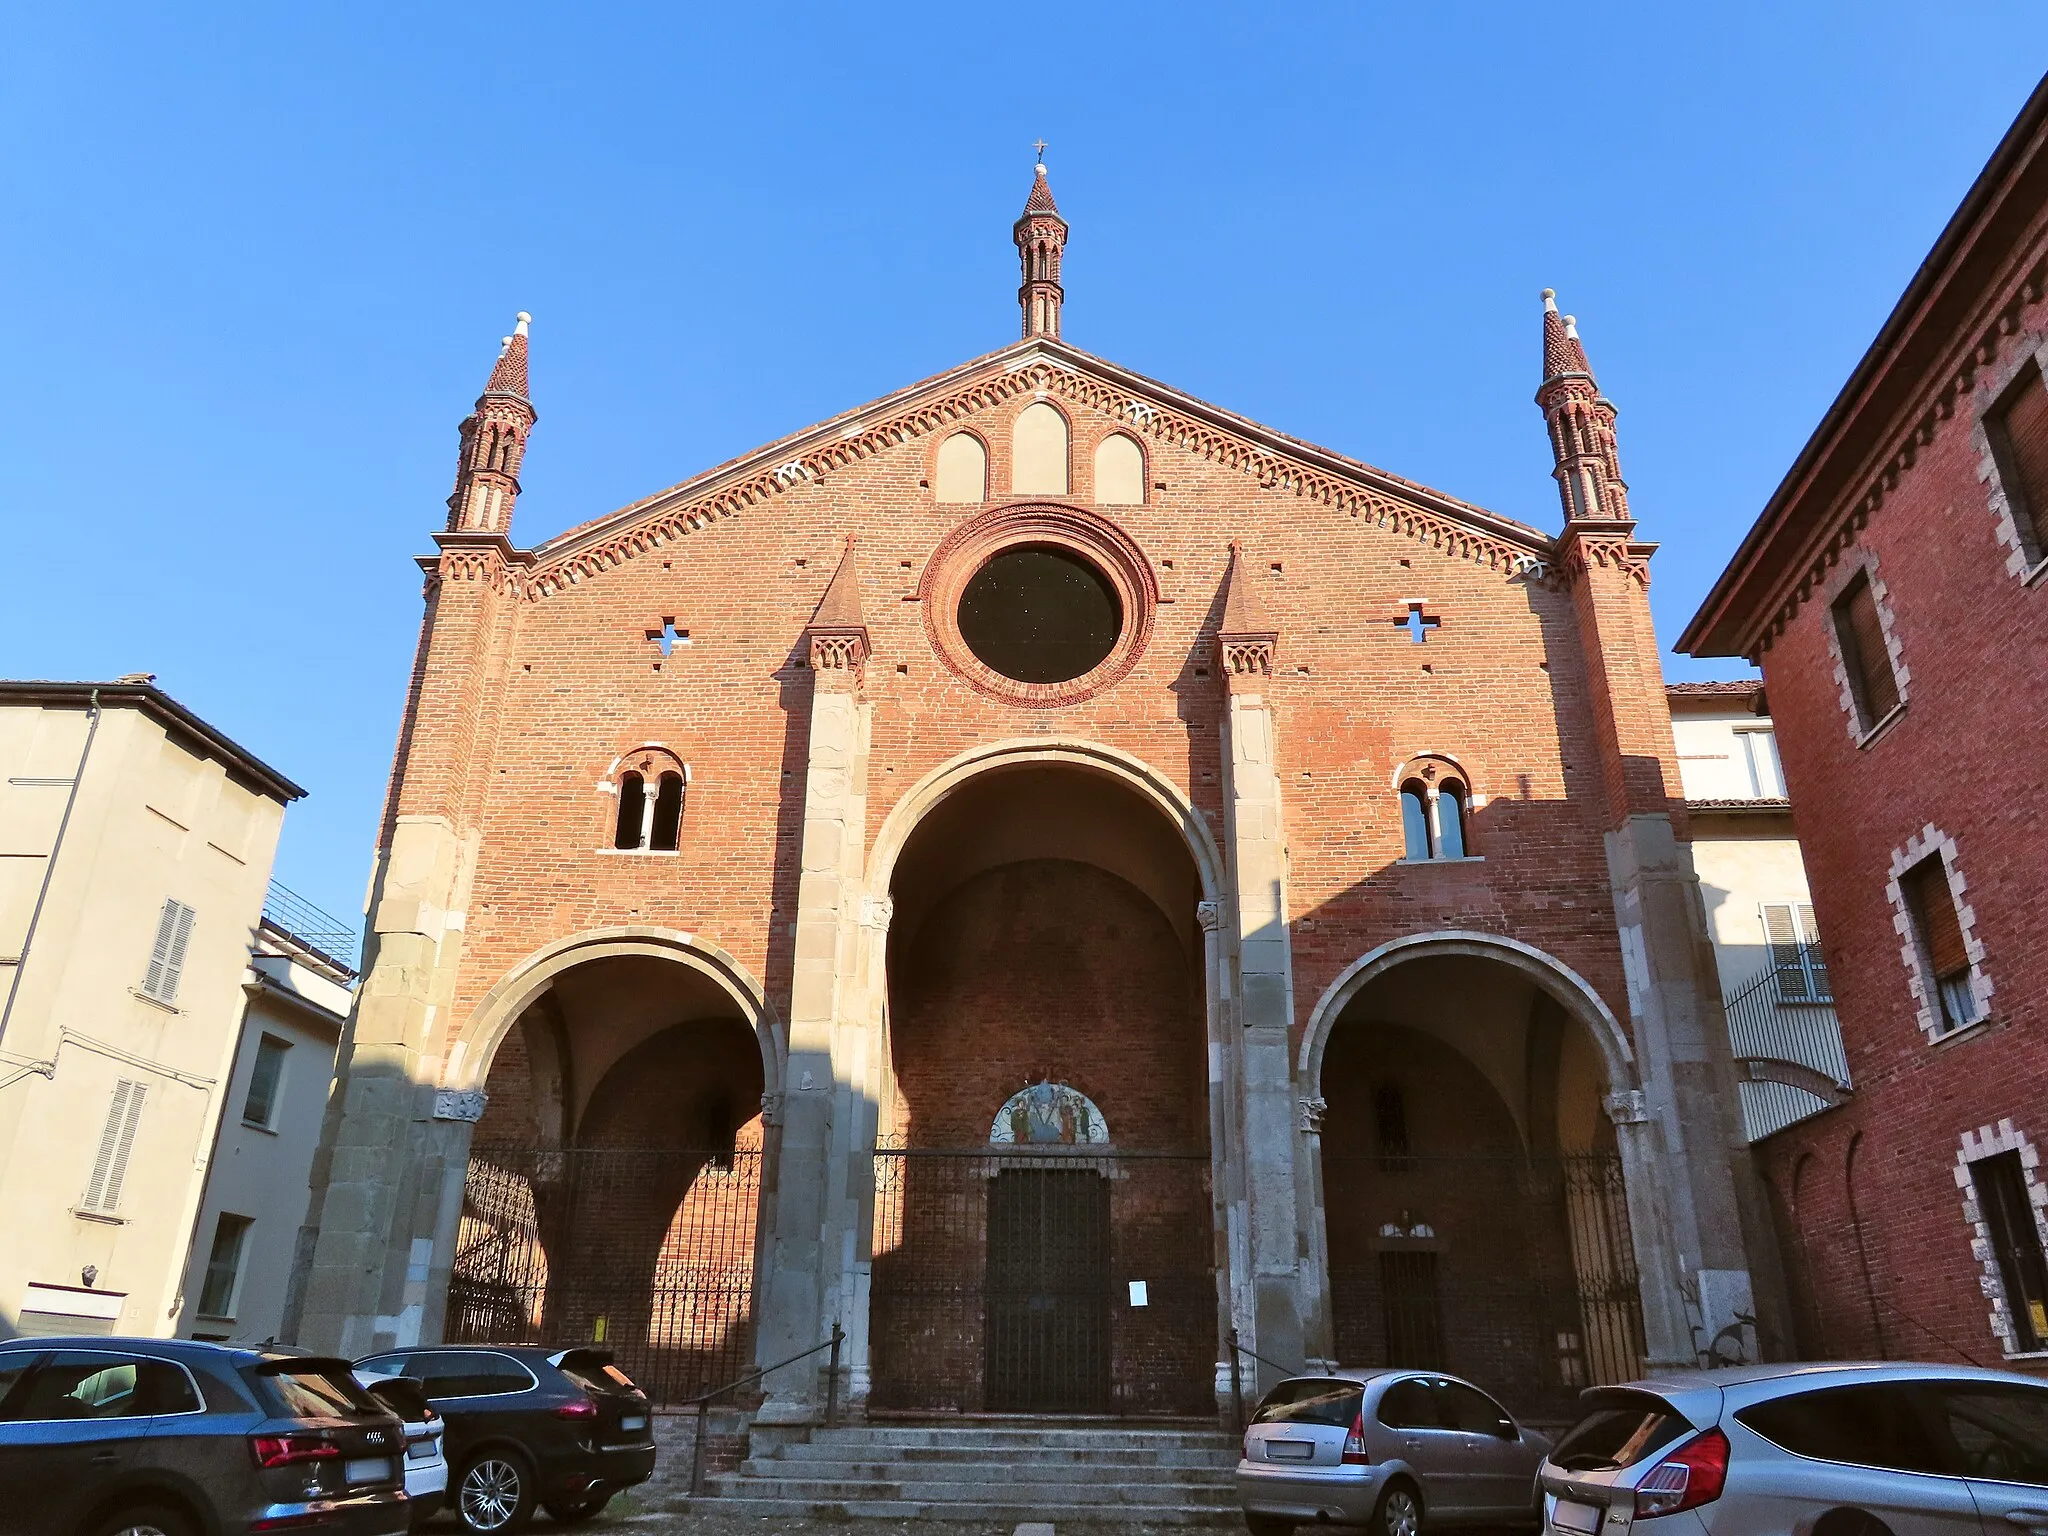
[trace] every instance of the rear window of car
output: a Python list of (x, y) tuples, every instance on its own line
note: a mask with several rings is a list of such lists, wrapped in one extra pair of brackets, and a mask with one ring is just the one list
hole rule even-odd
[(263, 1371), (259, 1377), (275, 1411), (282, 1416), (297, 1418), (333, 1418), (382, 1417), (390, 1411), (377, 1403), (352, 1378), (338, 1371), (297, 1369)]
[(634, 1393), (639, 1390), (630, 1377), (607, 1357), (595, 1352), (571, 1352), (560, 1360), (557, 1368), (576, 1385), (590, 1391), (609, 1393)]
[(1312, 1379), (1282, 1382), (1262, 1401), (1253, 1417), (1252, 1423), (1299, 1423), (1348, 1428), (1358, 1419), (1362, 1403), (1362, 1389), (1356, 1382)]
[(1910, 1472), (1942, 1472), (1945, 1462), (1911, 1394), (1901, 1385), (1875, 1383), (1813, 1390), (1780, 1397), (1737, 1410), (1735, 1420), (1793, 1454), (1829, 1461)]
[(1549, 1455), (1550, 1463), (1564, 1471), (1610, 1470), (1635, 1465), (1691, 1432), (1694, 1426), (1662, 1399), (1645, 1393), (1599, 1393), (1586, 1401), (1580, 1418), (1563, 1435)]
[(526, 1368), (508, 1356), (488, 1351), (447, 1350), (418, 1352), (409, 1357), (405, 1374), (421, 1379), (429, 1399), (498, 1395), (528, 1391), (536, 1384), (536, 1379)]

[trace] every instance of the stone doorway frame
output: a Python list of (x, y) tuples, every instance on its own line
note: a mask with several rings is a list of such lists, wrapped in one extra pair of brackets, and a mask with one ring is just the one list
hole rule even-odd
[(1467, 930), (1439, 930), (1392, 939), (1353, 961), (1325, 989), (1308, 1017), (1296, 1058), (1296, 1076), (1300, 1086), (1302, 1147), (1296, 1166), (1302, 1225), (1309, 1250), (1302, 1271), (1304, 1328), (1310, 1356), (1334, 1363), (1335, 1335), (1321, 1140), (1323, 1106), (1322, 1073), (1330, 1036), (1349, 1005), (1371, 983), (1404, 963), (1427, 958), (1463, 958), (1498, 963), (1522, 975), (1552, 997), (1592, 1039), (1606, 1068), (1605, 1107), (1616, 1125), (1638, 1275), (1644, 1291), (1661, 1282), (1668, 1266), (1662, 1251), (1655, 1251), (1656, 1215), (1663, 1203), (1661, 1176), (1641, 1119), (1636, 1056), (1628, 1033), (1599, 994), (1572, 968), (1538, 948), (1507, 936)]
[[(1193, 863), (1199, 884), (1197, 915), (1202, 933), (1212, 1218), (1217, 1244), (1217, 1380), (1228, 1384), (1227, 1336), (1233, 1325), (1250, 1335), (1254, 1302), (1249, 1262), (1251, 1218), (1244, 1155), (1244, 1078), (1238, 1042), (1235, 926), (1229, 907), (1231, 886), (1220, 849), (1207, 820), (1175, 782), (1133, 754), (1085, 738), (1006, 738), (970, 748), (928, 772), (896, 800), (878, 826), (866, 865), (855, 973), (864, 983), (852, 1020), (863, 1031), (870, 1117), (864, 1129), (865, 1150), (872, 1152), (877, 1128), (873, 1113), (881, 1098), (880, 1075), (887, 1060), (887, 942), (894, 868), (919, 824), (951, 795), (988, 773), (1019, 767), (1064, 767), (1109, 778), (1152, 805), (1179, 834)], [(869, 1310), (870, 1259), (864, 1243), (856, 1243), (851, 1271), (841, 1277), (852, 1400), (865, 1401), (870, 1379)], [(873, 1178), (869, 1178), (860, 1215), (863, 1233), (872, 1231)]]

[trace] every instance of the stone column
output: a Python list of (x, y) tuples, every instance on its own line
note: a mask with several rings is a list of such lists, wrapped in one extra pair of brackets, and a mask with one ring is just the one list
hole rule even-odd
[[(1227, 692), (1222, 749), (1226, 776), (1226, 831), (1238, 974), (1236, 1043), (1239, 1060), (1243, 1225), (1248, 1237), (1248, 1274), (1239, 1276), (1236, 1325), (1246, 1346), (1290, 1369), (1298, 1367), (1305, 1356), (1298, 1273), (1304, 1257), (1300, 1246), (1295, 1181), (1296, 1106), (1291, 1062), (1292, 986), (1290, 933), (1286, 903), (1287, 860), (1270, 692), (1278, 634), (1255, 615), (1240, 547), (1234, 544), (1218, 641), (1220, 666)], [(1252, 1379), (1272, 1380), (1274, 1367), (1260, 1366)]]
[[(863, 1085), (846, 1056), (860, 934), (858, 919), (864, 840), (867, 711), (858, 694), (870, 643), (860, 615), (851, 544), (806, 634), (813, 685), (801, 842), (800, 871), (778, 1175), (764, 1272), (757, 1284), (757, 1363), (766, 1366), (828, 1339), (835, 1321), (844, 1323), (859, 1201), (850, 1197), (854, 1142), (865, 1128), (871, 1146), (871, 1107), (863, 1114)], [(768, 1396), (756, 1419), (766, 1425), (809, 1424), (822, 1413), (828, 1356), (824, 1351), (764, 1378)]]

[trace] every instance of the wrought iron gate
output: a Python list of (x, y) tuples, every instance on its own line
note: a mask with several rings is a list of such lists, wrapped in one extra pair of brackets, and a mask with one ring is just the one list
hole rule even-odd
[(871, 1411), (1025, 1412), (1213, 1416), (1218, 1307), (1208, 1155), (997, 1148), (963, 1151), (881, 1148), (874, 1155), (875, 1198), (870, 1319)]
[(448, 1299), (444, 1337), (453, 1342), (604, 1343), (656, 1403), (676, 1403), (744, 1374), (753, 1356), (753, 1276), (761, 1158), (759, 1151), (585, 1148), (560, 1151), (485, 1146), (472, 1149)]
[(1539, 1417), (1569, 1411), (1580, 1387), (1640, 1376), (1644, 1357), (1641, 1303), (1619, 1158), (1612, 1154), (1588, 1153), (1533, 1160), (1483, 1157), (1325, 1157), (1323, 1177), (1337, 1351), (1344, 1364), (1416, 1366), (1456, 1372), (1488, 1386), (1521, 1412)]

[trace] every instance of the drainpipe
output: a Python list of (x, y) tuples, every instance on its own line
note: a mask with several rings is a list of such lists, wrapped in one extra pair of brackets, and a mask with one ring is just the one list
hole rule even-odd
[(89, 707), (89, 728), (46, 867), (45, 873), (14, 970), (4, 1008), (0, 1008), (0, 1041), (4, 1041), (6, 1030), (27, 964), (39, 921), (56, 869), (59, 856), (101, 716), (97, 687), (92, 691)]

